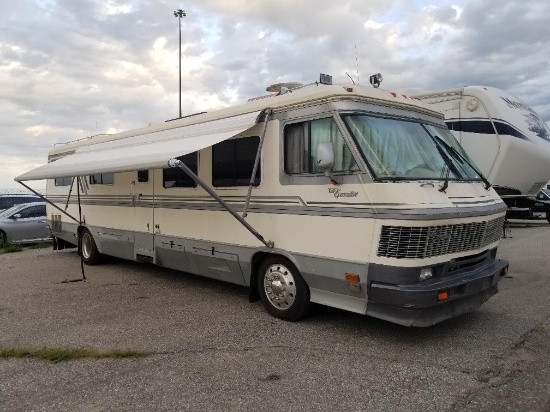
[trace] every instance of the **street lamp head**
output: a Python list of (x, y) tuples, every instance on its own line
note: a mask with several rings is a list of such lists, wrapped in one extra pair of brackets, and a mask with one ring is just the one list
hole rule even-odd
[(181, 9), (178, 9), (173, 13), (175, 17), (180, 17), (178, 18), (186, 17), (186, 15), (185, 11)]

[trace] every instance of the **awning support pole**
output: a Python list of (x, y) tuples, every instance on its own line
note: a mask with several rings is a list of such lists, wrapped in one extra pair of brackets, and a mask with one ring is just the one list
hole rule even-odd
[(25, 184), (19, 180), (18, 184), (19, 183), (27, 189), (35, 194), (41, 198), (46, 202), (67, 216), (76, 222), (80, 224), (79, 220), (57, 206), (42, 195)]
[(69, 191), (67, 198), (67, 200), (65, 206), (65, 210), (69, 209), (68, 208), (69, 203), (73, 188), (75, 180), (75, 177), (72, 177), (71, 185)]
[(234, 217), (251, 233), (267, 247), (272, 248), (275, 244), (271, 241), (267, 241), (251, 226), (238, 214), (200, 178), (192, 171), (183, 162), (176, 158), (172, 158), (174, 159), (169, 160), (168, 165), (171, 167), (178, 167), (181, 169), (189, 176), (211, 196), (225, 209)]
[(264, 120), (264, 125), (259, 144), (252, 173), (249, 185), (245, 204), (242, 216), (243, 218), (247, 217), (247, 212), (249, 205), (250, 200), (253, 186), (255, 178), (259, 164), (261, 155), (261, 151), (265, 137), (268, 122), (268, 118), (271, 113), (271, 109), (266, 110)]
[[(77, 231), (78, 237), (78, 253), (80, 257), (80, 262), (82, 278), (83, 281), (86, 281), (86, 278), (84, 270), (84, 263), (82, 251), (82, 236), (80, 235), (80, 231)], [(84, 179), (84, 177), (77, 177), (78, 181), (79, 180), (77, 183), (77, 197), (78, 201), (79, 219), (79, 226), (82, 226), (82, 214), (81, 203), (80, 188), (80, 184), (79, 184), (81, 179)]]

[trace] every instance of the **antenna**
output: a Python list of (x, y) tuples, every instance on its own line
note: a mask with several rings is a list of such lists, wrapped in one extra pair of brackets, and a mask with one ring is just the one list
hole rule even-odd
[(358, 85), (359, 83), (359, 73), (358, 62), (357, 47), (356, 43), (354, 44), (355, 50), (356, 67), (357, 83)]
[(355, 82), (352, 77), (347, 71), (346, 74), (351, 80), (354, 85), (355, 85)]

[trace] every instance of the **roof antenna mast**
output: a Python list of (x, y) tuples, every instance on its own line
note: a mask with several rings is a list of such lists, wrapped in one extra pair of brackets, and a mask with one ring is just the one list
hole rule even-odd
[(360, 84), (359, 78), (359, 74), (358, 61), (357, 46), (355, 42), (355, 52), (356, 66), (357, 84)]

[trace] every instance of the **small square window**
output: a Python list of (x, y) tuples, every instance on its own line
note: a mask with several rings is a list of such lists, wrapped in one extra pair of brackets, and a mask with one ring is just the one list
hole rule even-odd
[(137, 173), (138, 182), (142, 183), (147, 182), (148, 182), (149, 178), (149, 171), (147, 170), (138, 170)]

